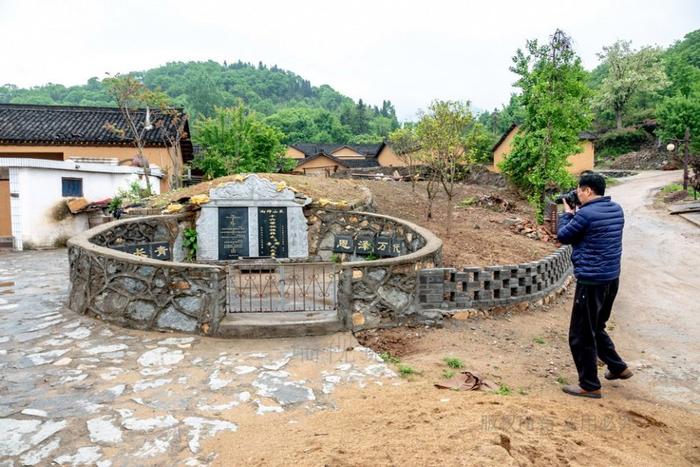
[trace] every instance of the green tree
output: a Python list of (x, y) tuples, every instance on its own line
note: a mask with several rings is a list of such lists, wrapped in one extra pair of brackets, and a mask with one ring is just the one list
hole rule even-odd
[[(658, 110), (658, 118), (660, 126), (659, 136), (666, 142), (673, 142), (683, 153), (682, 161), (684, 168), (683, 187), (687, 190), (689, 177), (688, 170), (689, 165), (697, 166), (697, 153), (700, 148), (700, 100), (700, 95), (696, 94), (687, 97), (680, 94), (665, 100)], [(695, 157), (691, 156), (691, 151), (696, 153)], [(695, 169), (696, 180), (699, 175)]]
[(597, 55), (607, 67), (607, 73), (601, 82), (595, 102), (596, 106), (601, 109), (611, 109), (615, 114), (616, 126), (618, 130), (622, 128), (622, 116), (633, 97), (645, 94), (658, 92), (667, 86), (668, 82), (662, 61), (662, 52), (660, 48), (652, 47), (642, 47), (639, 51), (632, 50), (630, 41), (617, 41), (612, 45), (603, 48), (603, 52)]
[(143, 107), (158, 108), (167, 108), (167, 96), (160, 92), (149, 90), (142, 82), (132, 75), (117, 75), (105, 79), (103, 83), (108, 93), (114, 100), (122, 115), (125, 127), (119, 126), (113, 122), (107, 124), (106, 129), (123, 138), (132, 141), (138, 152), (139, 161), (144, 170), (147, 193), (152, 193), (150, 178), (150, 164), (144, 152), (146, 141), (146, 133), (153, 130), (154, 126), (147, 116), (142, 120), (141, 116)]
[[(427, 113), (422, 114), (416, 129), (417, 136), (424, 162), (428, 167), (430, 173), (429, 182), (436, 180), (440, 183), (447, 197), (447, 235), (451, 232), (454, 205), (453, 200), (456, 184), (459, 179), (464, 168), (474, 161), (475, 153), (475, 147), (474, 142), (482, 126), (476, 125), (468, 102), (442, 101), (434, 101), (429, 107)], [(430, 217), (432, 205), (431, 195), (429, 190), (429, 204), (428, 216)]]
[(568, 156), (580, 151), (578, 134), (589, 126), (591, 119), (588, 101), (590, 91), (586, 85), (586, 74), (582, 67), (580, 59), (573, 50), (570, 37), (558, 29), (547, 44), (541, 45), (535, 40), (527, 41), (527, 53), (519, 49), (513, 59), (515, 65), (510, 69), (520, 77), (515, 85), (522, 89), (521, 99), (524, 109), (524, 120), (514, 140), (512, 151), (501, 164), (502, 170), (516, 186), (528, 194), (530, 202), (537, 208), (537, 221), (543, 223), (546, 188), (550, 185), (569, 185), (574, 181), (566, 169)]
[(388, 141), (392, 149), (397, 156), (407, 167), (412, 186), (412, 191), (415, 192), (416, 176), (416, 165), (418, 161), (418, 152), (420, 147), (415, 127), (411, 125), (406, 125), (395, 130), (389, 134)]
[(286, 168), (287, 161), (283, 159), (285, 148), (281, 142), (283, 135), (280, 131), (266, 124), (255, 112), (247, 110), (241, 102), (232, 108), (214, 108), (214, 116), (196, 122), (196, 131), (194, 140), (202, 146), (202, 152), (193, 162), (193, 166), (204, 171), (207, 178), (215, 178), (233, 173), (252, 172), (271, 172)]

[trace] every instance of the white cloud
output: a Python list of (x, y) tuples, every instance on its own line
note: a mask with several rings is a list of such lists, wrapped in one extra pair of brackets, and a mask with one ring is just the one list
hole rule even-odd
[(632, 40), (636, 46), (651, 44), (667, 46), (700, 25), (700, 3), (695, 0), (655, 1), (610, 0), (570, 1), (566, 0), (520, 1), (488, 0), (479, 2), (356, 0), (351, 2), (303, 1), (218, 2), (211, 0), (186, 1), (84, 0), (0, 0), (0, 42), (3, 52), (0, 82), (28, 86), (54, 82), (70, 85), (84, 83), (91, 76), (151, 68), (174, 60), (258, 61), (288, 69), (318, 85), (327, 83), (346, 95), (379, 105), (384, 98), (393, 101), (401, 118), (412, 118), (418, 108), (425, 107), (433, 98), (470, 99), (477, 108), (491, 108), (507, 101), (515, 77), (508, 70), (513, 52), (530, 38), (546, 39), (558, 26), (571, 35), (586, 67), (591, 68), (597, 64), (596, 51), (619, 38)]

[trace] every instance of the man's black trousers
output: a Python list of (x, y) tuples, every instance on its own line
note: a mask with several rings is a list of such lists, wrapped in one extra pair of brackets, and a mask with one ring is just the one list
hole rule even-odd
[(613, 342), (605, 330), (619, 286), (619, 279), (610, 282), (598, 284), (577, 282), (569, 333), (569, 344), (578, 373), (580, 388), (587, 390), (599, 390), (601, 386), (597, 373), (597, 358), (603, 361), (612, 373), (620, 373), (626, 369), (627, 365), (620, 357), (616, 351)]

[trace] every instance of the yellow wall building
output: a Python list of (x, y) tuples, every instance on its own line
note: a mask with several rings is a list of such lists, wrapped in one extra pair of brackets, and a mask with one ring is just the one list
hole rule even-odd
[[(584, 132), (579, 135), (582, 152), (568, 156), (568, 161), (569, 165), (567, 169), (572, 175), (578, 175), (584, 171), (594, 169), (594, 157), (595, 155), (593, 141), (595, 137), (592, 133)], [(498, 142), (493, 146), (493, 164), (490, 170), (500, 173), (499, 164), (505, 159), (512, 149), (513, 140), (519, 129), (516, 125), (512, 125), (504, 134)]]
[(385, 143), (352, 145), (300, 143), (287, 147), (286, 157), (299, 161), (293, 171), (294, 173), (312, 175), (323, 175), (328, 176), (340, 170), (349, 169), (380, 167), (401, 167), (405, 165), (395, 153), (390, 146)]
[[(131, 141), (108, 129), (109, 125), (122, 129), (128, 127), (118, 108), (39, 105), (0, 104), (0, 243), (14, 236), (15, 247), (19, 243), (21, 249), (22, 240), (17, 238), (21, 218), (18, 206), (27, 211), (23, 216), (23, 237), (27, 239), (38, 230), (44, 228), (41, 222), (30, 223), (28, 216), (39, 210), (37, 202), (55, 202), (61, 198), (61, 181), (78, 183), (90, 202), (113, 196), (119, 183), (135, 179), (145, 181), (145, 174), (139, 166), (138, 151)], [(144, 155), (152, 169), (150, 180), (155, 192), (169, 191), (171, 178), (175, 175), (175, 164), (180, 171), (184, 163), (192, 159), (193, 148), (189, 136), (182, 138), (179, 147), (166, 148), (165, 132), (174, 128), (171, 117), (154, 112), (150, 114), (152, 127), (144, 133)], [(146, 111), (137, 109), (133, 114), (137, 124), (143, 126), (146, 120)], [(184, 133), (189, 135), (189, 127), (185, 120)], [(46, 217), (43, 212), (36, 214)], [(58, 186), (58, 196), (54, 193)]]

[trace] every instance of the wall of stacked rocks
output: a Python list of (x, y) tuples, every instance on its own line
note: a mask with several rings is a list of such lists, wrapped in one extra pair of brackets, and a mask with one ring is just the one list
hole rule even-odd
[[(70, 287), (68, 307), (74, 311), (125, 327), (140, 329), (174, 331), (215, 335), (219, 324), (225, 315), (226, 292), (226, 270), (217, 266), (172, 262), (181, 253), (175, 254), (183, 225), (187, 225), (187, 215), (154, 216), (120, 220), (94, 228), (69, 240)], [(148, 250), (156, 245), (169, 251), (167, 261), (134, 254), (134, 249)]]

